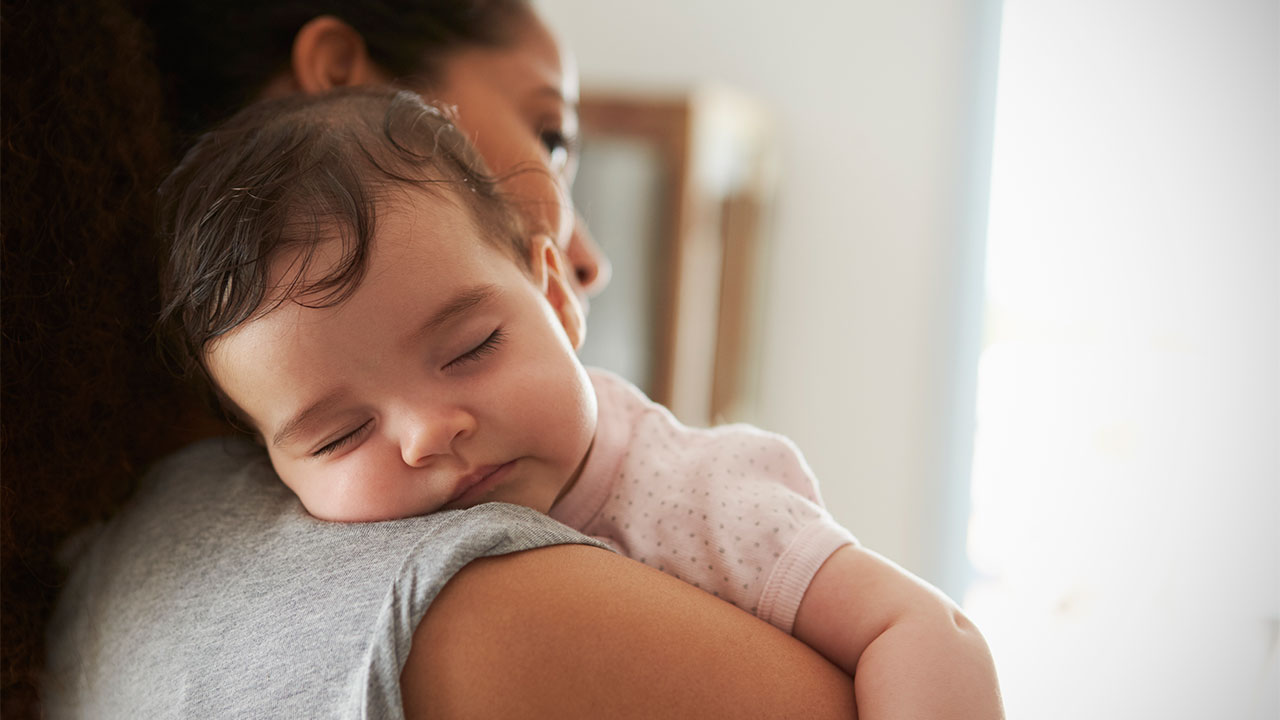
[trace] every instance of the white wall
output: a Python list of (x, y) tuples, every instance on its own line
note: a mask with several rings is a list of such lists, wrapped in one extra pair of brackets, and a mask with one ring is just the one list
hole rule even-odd
[(679, 89), (709, 82), (729, 85), (757, 97), (777, 113), (781, 128), (782, 174), (763, 338), (757, 424), (791, 436), (806, 453), (833, 513), (869, 546), (955, 591), (946, 573), (947, 555), (963, 545), (964, 505), (948, 495), (945, 487), (955, 473), (967, 474), (972, 371), (968, 341), (977, 335), (981, 224), (985, 202), (989, 92), (979, 80), (995, 74), (991, 57), (994, 2), (984, 1), (898, 0), (894, 2), (824, 2), (820, 0), (542, 0), (540, 10), (578, 57), (584, 88)]

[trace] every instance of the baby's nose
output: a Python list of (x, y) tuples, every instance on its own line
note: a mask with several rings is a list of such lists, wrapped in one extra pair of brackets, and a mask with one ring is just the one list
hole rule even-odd
[(452, 454), (458, 442), (474, 432), (476, 422), (471, 414), (460, 408), (433, 408), (428, 410), (415, 412), (406, 420), (401, 442), (403, 460), (408, 466), (419, 467), (427, 465), (436, 457)]

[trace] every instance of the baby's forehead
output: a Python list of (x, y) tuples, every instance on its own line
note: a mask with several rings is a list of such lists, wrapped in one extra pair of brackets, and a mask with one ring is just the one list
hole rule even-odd
[(426, 188), (396, 183), (377, 188), (373, 193), (365, 227), (354, 227), (348, 219), (302, 211), (295, 213), (282, 235), (283, 239), (267, 259), (263, 305), (269, 307), (288, 300), (310, 305), (343, 299), (387, 269), (371, 267), (373, 259), (387, 255), (394, 257), (396, 263), (413, 263), (425, 276), (450, 270), (448, 266), (436, 259), (431, 249), (446, 236), (480, 244), (485, 243), (482, 225), (477, 220), (475, 211), (450, 188)]
[(408, 269), (421, 284), (451, 283), (459, 273), (468, 273), (471, 282), (492, 282), (515, 266), (525, 276), (530, 272), (516, 260), (515, 252), (485, 234), (494, 232), (453, 188), (400, 186), (380, 187), (369, 217), (369, 228), (352, 228), (336, 219), (304, 217), (295, 219), (297, 240), (282, 242), (268, 261), (265, 292), (259, 315), (287, 302), (308, 306), (340, 305), (368, 284), (383, 282), (383, 275)]

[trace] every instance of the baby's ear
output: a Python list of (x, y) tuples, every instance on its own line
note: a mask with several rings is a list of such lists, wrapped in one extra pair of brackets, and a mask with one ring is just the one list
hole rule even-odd
[(556, 245), (548, 235), (535, 235), (530, 242), (531, 264), (533, 280), (556, 314), (572, 346), (576, 350), (580, 348), (585, 336), (585, 320), (581, 304), (573, 290), (564, 271), (565, 261)]
[(369, 56), (363, 36), (353, 27), (337, 17), (322, 15), (312, 19), (301, 27), (295, 36), (291, 56), (293, 80), (299, 90), (308, 94), (316, 94), (338, 87), (350, 87), (388, 81)]

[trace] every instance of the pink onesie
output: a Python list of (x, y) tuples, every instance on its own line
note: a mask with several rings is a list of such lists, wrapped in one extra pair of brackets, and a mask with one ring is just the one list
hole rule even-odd
[(578, 482), (550, 511), (552, 518), (602, 540), (624, 554), (718, 596), (790, 633), (802, 596), (819, 567), (838, 548), (855, 540), (847, 530), (835, 523), (820, 501), (816, 481), (796, 447), (787, 438), (743, 424), (704, 429), (686, 427), (624, 379), (594, 368), (589, 372), (598, 398), (599, 418), (594, 444)]

